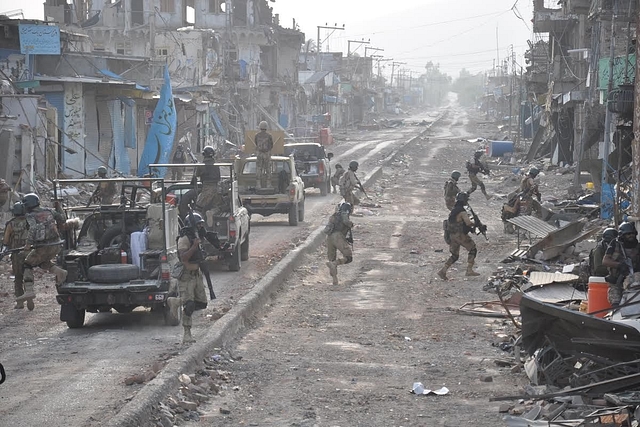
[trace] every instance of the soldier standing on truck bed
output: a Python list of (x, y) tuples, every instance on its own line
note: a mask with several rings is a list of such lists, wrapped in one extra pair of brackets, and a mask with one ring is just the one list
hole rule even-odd
[[(21, 202), (16, 202), (12, 208), (13, 218), (7, 222), (4, 234), (2, 251), (20, 248), (25, 246), (27, 239), (28, 230), (24, 207)], [(11, 253), (11, 260), (14, 277), (14, 294), (17, 299), (24, 294), (23, 279), (23, 268), (26, 252), (21, 251)], [(24, 309), (24, 300), (16, 302), (15, 309)]]
[(255, 135), (254, 142), (256, 147), (257, 155), (256, 165), (257, 183), (260, 188), (266, 188), (270, 171), (271, 151), (274, 145), (273, 137), (266, 131), (268, 126), (266, 121), (261, 121), (259, 125), (260, 132)]
[(179, 259), (184, 267), (183, 271), (178, 279), (180, 296), (182, 301), (183, 309), (182, 325), (184, 329), (183, 342), (185, 344), (196, 342), (191, 333), (192, 321), (192, 314), (197, 310), (205, 309), (207, 306), (207, 298), (199, 263), (202, 261), (202, 252), (200, 244), (200, 240), (197, 236), (197, 227), (204, 227), (204, 222), (203, 217), (196, 213), (191, 214), (193, 215), (188, 215), (185, 221), (185, 227), (183, 227), (177, 240), (177, 247)]
[(198, 195), (196, 202), (196, 209), (204, 214), (208, 210), (217, 205), (219, 200), (218, 186), (221, 176), (220, 167), (215, 164), (215, 152), (214, 148), (210, 146), (206, 146), (203, 150), (203, 160), (204, 166), (198, 166), (191, 183), (192, 185), (196, 186), (198, 177), (202, 184), (202, 188)]
[(107, 179), (107, 168), (104, 166), (100, 166), (97, 171), (98, 178), (106, 180), (99, 183), (96, 189), (90, 198), (87, 206), (94, 202), (104, 205), (112, 204), (115, 197), (117, 193), (116, 183)]
[(474, 154), (474, 158), (473, 161), (467, 161), (466, 166), (472, 186), (467, 192), (469, 195), (477, 189), (478, 185), (485, 196), (488, 200), (491, 197), (486, 193), (486, 188), (484, 184), (478, 176), (479, 173), (488, 174), (489, 171), (485, 164), (480, 161), (480, 157), (485, 153), (481, 150), (477, 150)]
[(444, 189), (444, 195), (446, 207), (451, 211), (454, 207), (457, 195), (460, 191), (457, 184), (461, 174), (459, 171), (455, 170), (451, 174), (451, 178), (445, 182)]
[(26, 258), (25, 256), (23, 277), (24, 283), (24, 294), (15, 299), (18, 302), (27, 300), (27, 307), (30, 311), (34, 309), (33, 299), (35, 299), (33, 268), (39, 267), (56, 275), (56, 288), (65, 282), (68, 272), (50, 261), (57, 256), (61, 249), (61, 237), (58, 229), (65, 227), (65, 220), (61, 214), (49, 208), (40, 207), (40, 198), (34, 193), (29, 193), (23, 197), (22, 202), (26, 211), (26, 220), (28, 224), (28, 232), (25, 246)]

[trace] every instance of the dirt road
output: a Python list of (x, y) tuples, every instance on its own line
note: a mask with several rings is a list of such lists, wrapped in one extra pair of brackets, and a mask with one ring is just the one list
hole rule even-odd
[[(115, 414), (133, 395), (137, 389), (123, 385), (125, 378), (148, 370), (156, 362), (164, 363), (182, 352), (180, 327), (165, 327), (161, 318), (141, 309), (129, 314), (104, 313), (87, 316), (85, 327), (79, 330), (70, 330), (58, 320), (59, 312), (52, 280), (40, 272), (36, 272), (37, 295), (35, 312), (13, 309), (13, 285), (9, 277), (8, 265), (5, 260), (0, 267), (0, 363), (4, 364), (8, 374), (7, 382), (0, 386), (0, 426), (35, 426), (46, 420), (48, 427), (77, 426), (98, 426)], [(318, 190), (309, 190), (306, 206), (306, 222), (297, 227), (288, 227), (286, 215), (252, 219), (250, 258), (238, 273), (229, 273), (223, 265), (213, 266), (212, 280), (219, 299), (204, 312), (200, 312), (194, 319), (194, 336), (200, 338), (208, 326), (252, 288), (257, 281), (280, 259), (322, 222), (338, 200), (338, 196), (321, 197)], [(424, 127), (406, 126), (377, 132), (349, 134), (349, 139), (331, 148), (336, 155), (334, 162), (346, 163), (354, 159), (360, 161), (362, 174), (372, 169), (400, 143), (423, 131)]]
[[(340, 285), (333, 286), (325, 264), (324, 248), (310, 255), (287, 282), (268, 314), (232, 348), (224, 349), (221, 353), (232, 355), (234, 362), (220, 361), (220, 369), (227, 373), (228, 381), (220, 394), (198, 409), (203, 417), (197, 425), (224, 426), (492, 426), (503, 425), (497, 403), (488, 403), (491, 395), (516, 394), (520, 378), (493, 363), (503, 353), (495, 346), (497, 333), (510, 328), (505, 322), (461, 315), (452, 310), (467, 302), (493, 298), (481, 289), (497, 262), (513, 248), (512, 237), (503, 237), (499, 213), (500, 201), (486, 201), (482, 194), (473, 193), (470, 204), (489, 227), (490, 243), (480, 236), (475, 238), (478, 246), (477, 270), (483, 275), (477, 278), (465, 278), (466, 251), (461, 250), (461, 260), (450, 271), (451, 280), (444, 282), (435, 275), (449, 254), (442, 238), (442, 220), (447, 214), (442, 197), (443, 183), (454, 168), (464, 171), (464, 161), (478, 147), (460, 139), (474, 137), (474, 124), (463, 110), (454, 107), (449, 117), (430, 137), (404, 147), (371, 192), (382, 208), (360, 209), (361, 216), (354, 216), (354, 263), (339, 267)], [(420, 396), (410, 393), (414, 382), (422, 382), (427, 389), (448, 388), (449, 394), (442, 396)], [(467, 189), (470, 184), (464, 173), (460, 188)]]

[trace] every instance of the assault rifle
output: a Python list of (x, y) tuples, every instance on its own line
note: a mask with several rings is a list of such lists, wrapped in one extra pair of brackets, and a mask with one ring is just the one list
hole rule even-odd
[(477, 215), (473, 210), (470, 205), (467, 204), (467, 208), (468, 207), (473, 219), (474, 224), (474, 228), (477, 230), (475, 234), (482, 234), (488, 242), (488, 238), (486, 234), (487, 228), (487, 226), (483, 224), (482, 223)]
[(354, 172), (354, 176), (356, 180), (357, 184), (357, 188), (360, 189), (367, 199), (371, 200), (369, 196), (367, 194), (361, 182), (355, 174)]
[(185, 150), (188, 156), (191, 158), (193, 164), (194, 163), (198, 163), (198, 160), (190, 148), (191, 147), (186, 147)]
[[(3, 248), (5, 249), (0, 252), (0, 262), (6, 255), (20, 252), (26, 249), (26, 245), (21, 247), (15, 248), (8, 249), (10, 248)], [(63, 244), (66, 241), (62, 240), (61, 240), (53, 242), (41, 244), (33, 246), (32, 246), (28, 249), (36, 249), (41, 247), (45, 247), (59, 245)]]
[(2, 251), (0, 253), (0, 262), (6, 255), (10, 254), (17, 253), (25, 249), (24, 245), (23, 247), (15, 248), (10, 249), (6, 248)]

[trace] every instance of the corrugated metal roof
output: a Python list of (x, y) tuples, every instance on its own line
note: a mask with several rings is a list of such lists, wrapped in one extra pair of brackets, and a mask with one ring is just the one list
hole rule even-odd
[(532, 285), (536, 286), (539, 285), (543, 285), (555, 283), (566, 283), (575, 281), (579, 279), (579, 276), (572, 274), (558, 273), (536, 272), (531, 272), (529, 279)]
[(543, 237), (552, 232), (557, 230), (557, 228), (533, 216), (524, 215), (526, 216), (519, 216), (506, 220), (510, 223), (520, 228), (530, 232), (539, 237)]
[(135, 82), (129, 82), (125, 81), (106, 78), (90, 77), (78, 76), (80, 77), (64, 76), (34, 76), (34, 80), (53, 82), (75, 82), (79, 83), (102, 84), (111, 84), (127, 86), (135, 86)]
[(310, 76), (304, 83), (305, 84), (315, 84), (326, 77), (328, 74), (332, 72), (333, 71), (319, 71)]
[(550, 303), (555, 303), (573, 300), (586, 300), (587, 296), (585, 292), (574, 289), (571, 285), (567, 284), (557, 283), (538, 288), (534, 288), (526, 292), (526, 295), (540, 301)]

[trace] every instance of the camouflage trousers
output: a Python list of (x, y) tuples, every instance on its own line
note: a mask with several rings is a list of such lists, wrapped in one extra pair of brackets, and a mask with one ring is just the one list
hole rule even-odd
[(184, 168), (172, 168), (171, 171), (172, 171), (171, 174), (173, 180), (177, 180), (178, 181), (182, 180), (183, 175), (184, 171)]
[(360, 204), (360, 199), (356, 196), (354, 195), (352, 191), (347, 191), (343, 196), (345, 202), (349, 203), (354, 207)]
[[(340, 232), (333, 232), (328, 236), (327, 241), (327, 257), (329, 261), (336, 261), (336, 264), (340, 265), (346, 263), (346, 258), (352, 258), (353, 256), (352, 246), (348, 243), (345, 236)], [(337, 260), (337, 254), (338, 250), (343, 256), (343, 258)]]
[(24, 294), (23, 280), (24, 272), (23, 270), (24, 266), (24, 262), (26, 257), (26, 253), (20, 252), (11, 254), (11, 259), (12, 269), (14, 276), (14, 293), (16, 298)]
[(201, 209), (203, 214), (208, 210), (212, 209), (213, 207), (217, 206), (221, 203), (220, 199), (221, 199), (220, 195), (217, 190), (217, 186), (214, 184), (204, 184), (202, 189), (197, 198), (196, 204), (200, 211)]
[(445, 202), (447, 209), (451, 211), (454, 207), (456, 199), (455, 197), (445, 197)]
[(470, 190), (467, 192), (470, 194), (474, 192), (479, 186), (481, 190), (481, 191), (485, 196), (487, 195), (486, 190), (486, 188), (484, 184), (480, 179), (477, 174), (473, 174), (469, 173), (469, 178), (472, 184)]
[(471, 237), (467, 234), (463, 233), (450, 233), (451, 242), (449, 246), (450, 251), (451, 255), (445, 264), (451, 265), (459, 259), (459, 255), (460, 247), (464, 247), (468, 252), (468, 258), (467, 260), (469, 264), (474, 264), (477, 252), (477, 248), (475, 243)]
[(192, 326), (192, 315), (185, 315), (184, 308), (188, 302), (192, 302), (196, 303), (196, 307), (203, 304), (207, 306), (207, 297), (203, 281), (201, 270), (196, 270), (194, 271), (185, 271), (178, 283), (181, 301), (183, 306), (183, 318), (182, 322), (183, 326)]
[(339, 181), (342, 174), (337, 174), (337, 173), (333, 175), (330, 180), (332, 189), (333, 189), (333, 193), (337, 193), (336, 187), (339, 186)]
[(257, 180), (261, 188), (266, 188), (269, 180), (270, 172), (270, 162), (271, 156), (270, 152), (257, 152), (256, 169), (256, 174)]
[(607, 283), (609, 284), (608, 295), (608, 299), (609, 303), (613, 306), (616, 306), (620, 304), (622, 299), (623, 293), (623, 286), (621, 285), (619, 286), (614, 283)]
[(24, 282), (33, 282), (33, 273), (32, 268), (39, 267), (48, 271), (55, 265), (51, 260), (57, 256), (61, 249), (60, 245), (53, 245), (51, 246), (44, 246), (33, 249), (26, 255), (24, 262), (25, 270), (23, 278)]

